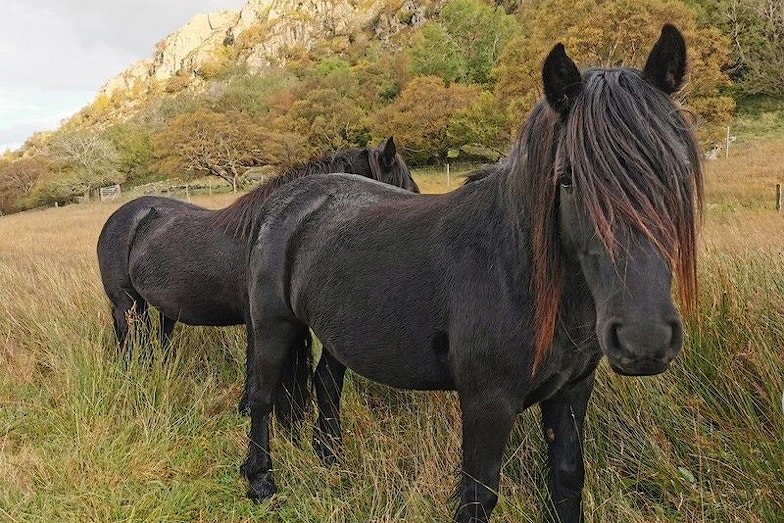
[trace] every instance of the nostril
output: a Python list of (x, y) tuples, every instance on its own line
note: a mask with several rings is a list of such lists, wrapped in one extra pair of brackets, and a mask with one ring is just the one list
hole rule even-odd
[(616, 323), (610, 327), (610, 346), (614, 349), (619, 351), (622, 350), (622, 345), (620, 340), (619, 335), (620, 324)]
[(622, 335), (621, 331), (624, 325), (620, 322), (609, 322), (605, 330), (604, 336), (605, 348), (609, 353), (614, 354), (618, 357), (630, 357), (631, 355), (625, 346), (625, 344), (622, 340)]

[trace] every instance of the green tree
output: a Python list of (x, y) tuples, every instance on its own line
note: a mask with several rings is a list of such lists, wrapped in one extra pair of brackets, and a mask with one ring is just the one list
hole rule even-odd
[(696, 8), (698, 15), (698, 21), (707, 26), (712, 26), (731, 38), (732, 62), (727, 72), (736, 84), (739, 92), (743, 95), (767, 95), (777, 97), (784, 97), (784, 3), (780, 0), (688, 0), (689, 4)]
[(461, 50), (465, 59), (467, 80), (477, 83), (488, 83), (491, 79), (491, 69), (499, 58), (506, 43), (520, 28), (515, 16), (508, 15), (501, 7), (492, 7), (479, 0), (452, 0), (445, 7), (441, 14), (444, 27), (452, 39)]
[(500, 7), (491, 7), (479, 0), (452, 0), (442, 9), (440, 22), (432, 21), (424, 24), (414, 39), (410, 52), (411, 58), (410, 72), (414, 75), (428, 75), (439, 76), (447, 83), (458, 81), (479, 83), (483, 84), (491, 81), (491, 69), (499, 57), (505, 44), (518, 28), (518, 24), (514, 16), (508, 15)]
[(106, 129), (105, 134), (115, 147), (119, 156), (119, 161), (117, 168), (124, 176), (125, 180), (129, 181), (143, 176), (147, 174), (154, 159), (152, 139), (152, 132), (146, 127), (137, 123), (125, 122), (116, 124)]
[(505, 113), (494, 95), (490, 92), (482, 90), (470, 103), (467, 107), (456, 112), (450, 120), (447, 130), (450, 147), (460, 147), (467, 144), (476, 144), (499, 151), (506, 151), (511, 143), (512, 136), (509, 130), (510, 126)]
[(241, 111), (257, 121), (262, 121), (266, 118), (273, 106), (277, 97), (283, 92), (297, 90), (301, 82), (294, 74), (282, 68), (268, 70), (263, 74), (246, 74), (232, 78), (224, 84), (224, 90), (217, 100), (209, 105), (216, 112)]
[(276, 130), (298, 134), (304, 137), (312, 147), (309, 156), (349, 146), (365, 145), (370, 138), (366, 113), (353, 99), (332, 88), (322, 88), (308, 91), (292, 103), (290, 109), (276, 121)]
[(265, 163), (266, 159), (263, 150), (267, 134), (265, 130), (241, 112), (233, 111), (224, 113), (206, 110), (193, 113), (185, 113), (173, 119), (154, 137), (154, 149), (159, 160), (156, 168), (164, 174), (181, 173), (189, 178), (210, 175), (219, 177), (231, 184), (235, 192), (242, 176), (249, 167)]
[(464, 79), (467, 73), (467, 60), (465, 55), (443, 25), (432, 21), (425, 24), (415, 38), (410, 52), (411, 56), (410, 70), (412, 75), (421, 76), (436, 76), (442, 79), (447, 84)]

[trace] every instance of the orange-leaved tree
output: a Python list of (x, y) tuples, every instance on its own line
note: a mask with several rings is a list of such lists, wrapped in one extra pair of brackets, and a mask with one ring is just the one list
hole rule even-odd
[(389, 105), (376, 113), (373, 128), (374, 135), (379, 137), (394, 136), (396, 143), (407, 161), (413, 164), (423, 164), (444, 161), (451, 146), (448, 130), (450, 122), (459, 112), (467, 107), (480, 96), (481, 90), (477, 85), (470, 85), (453, 83), (446, 87), (442, 78), (434, 76), (423, 76), (412, 79), (397, 98)]
[(698, 26), (694, 12), (679, 0), (537, 0), (520, 9), (521, 31), (506, 45), (499, 64), (494, 71), (496, 82), (496, 94), (506, 107), (518, 116), (509, 120), (520, 123), (523, 114), (541, 94), (541, 65), (544, 58), (556, 42), (563, 43), (571, 56), (579, 66), (625, 66), (642, 67), (653, 44), (657, 39), (664, 23), (673, 23), (684, 33), (688, 47), (689, 71), (685, 85), (677, 96), (685, 105), (697, 113), (705, 123), (700, 133), (705, 140), (714, 139), (721, 126), (730, 118), (734, 105), (732, 98), (721, 93), (731, 82), (723, 70), (730, 59), (728, 39), (714, 28)]
[(235, 192), (242, 176), (249, 167), (265, 163), (266, 159), (264, 152), (267, 131), (244, 114), (238, 111), (219, 112), (208, 110), (200, 110), (196, 112), (182, 114), (167, 123), (154, 139), (154, 149), (158, 158), (157, 169), (169, 175), (180, 173), (186, 178), (209, 175), (220, 177), (232, 185)]

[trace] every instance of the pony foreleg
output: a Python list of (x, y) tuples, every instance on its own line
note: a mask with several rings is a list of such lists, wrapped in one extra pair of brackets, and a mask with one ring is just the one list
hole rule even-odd
[(462, 478), (459, 488), (460, 504), (454, 516), (455, 521), (461, 523), (486, 523), (497, 502), (501, 465), (504, 448), (516, 416), (515, 403), (501, 391), (483, 391), (480, 397), (460, 397), (463, 422), (463, 455)]
[(318, 405), (318, 418), (313, 437), (313, 448), (316, 455), (327, 465), (334, 465), (339, 461), (342, 445), (342, 439), (339, 409), (346, 367), (334, 358), (325, 348), (316, 370), (315, 388)]
[(250, 415), (249, 404), (249, 390), (252, 378), (254, 343), (252, 324), (250, 319), (246, 319), (246, 361), (245, 368), (246, 372), (243, 393), (241, 397), (237, 408), (240, 415)]
[(568, 389), (560, 391), (557, 395), (541, 403), (541, 410), (543, 430), (548, 446), (548, 462), (550, 473), (550, 491), (555, 514), (551, 514), (551, 520), (561, 523), (582, 523), (584, 519), (582, 507), (582, 491), (584, 483), (583, 440), (583, 428), (585, 415), (593, 384), (594, 376), (592, 372), (589, 376)]

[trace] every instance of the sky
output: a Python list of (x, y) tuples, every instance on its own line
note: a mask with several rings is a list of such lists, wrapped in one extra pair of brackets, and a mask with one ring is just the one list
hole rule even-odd
[(152, 55), (157, 42), (184, 25), (197, 13), (230, 9), (239, 10), (246, 0), (1, 0), (0, 11), (3, 21), (3, 29), (0, 35), (0, 152), (20, 147), (34, 132), (57, 128), (62, 120), (72, 115), (93, 100), (103, 83), (124, 70), (135, 61)]

